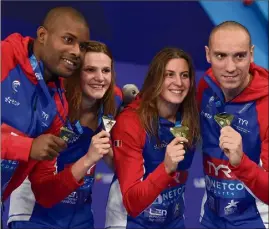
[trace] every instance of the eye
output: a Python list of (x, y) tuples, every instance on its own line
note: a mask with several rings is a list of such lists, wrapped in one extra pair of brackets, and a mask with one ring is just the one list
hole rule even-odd
[(103, 73), (110, 73), (111, 71), (112, 70), (108, 68), (104, 68), (106, 69), (103, 69)]
[(93, 68), (85, 68), (84, 71), (89, 72), (94, 72), (96, 70)]
[(243, 59), (248, 55), (245, 53), (243, 54), (239, 54), (235, 57), (238, 59)]
[(184, 73), (183, 75), (182, 73), (182, 78), (189, 78), (189, 74), (188, 73)]
[(70, 44), (73, 42), (73, 38), (69, 36), (64, 36), (63, 38), (65, 42), (65, 43)]
[(165, 75), (165, 76), (170, 78), (174, 76), (174, 73), (172, 72), (167, 72)]
[(85, 42), (81, 43), (79, 45), (81, 51), (84, 52), (86, 51), (87, 46)]
[(223, 59), (224, 57), (224, 55), (222, 54), (216, 54), (216, 58), (219, 59)]

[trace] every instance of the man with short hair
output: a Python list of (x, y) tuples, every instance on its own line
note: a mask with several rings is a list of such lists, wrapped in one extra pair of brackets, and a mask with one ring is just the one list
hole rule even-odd
[(207, 61), (212, 65), (198, 84), (198, 97), (201, 115), (201, 132), (203, 143), (202, 147), (203, 155), (203, 163), (205, 175), (206, 192), (203, 200), (200, 220), (202, 225), (208, 228), (268, 228), (268, 155), (268, 70), (253, 63), (253, 54), (254, 50), (248, 30), (242, 25), (233, 21), (226, 21), (214, 28), (210, 35), (209, 44), (205, 48)]
[[(24, 37), (17, 33), (12, 34), (1, 42), (2, 57), (1, 82), (2, 89), (1, 94), (2, 105), (1, 124), (1, 178), (2, 194), (1, 199), (4, 201), (23, 181), (34, 169), (35, 164), (39, 161), (46, 160), (52, 160), (57, 157), (59, 152), (66, 148), (66, 144), (62, 139), (58, 137), (61, 127), (68, 123), (68, 119), (66, 119), (68, 112), (68, 105), (65, 98), (63, 89), (62, 78), (67, 78), (72, 76), (75, 71), (79, 69), (85, 53), (84, 45), (89, 39), (89, 27), (83, 15), (76, 10), (70, 7), (57, 7), (48, 12), (42, 25), (37, 30), (37, 38)], [(66, 170), (67, 173), (71, 171)]]

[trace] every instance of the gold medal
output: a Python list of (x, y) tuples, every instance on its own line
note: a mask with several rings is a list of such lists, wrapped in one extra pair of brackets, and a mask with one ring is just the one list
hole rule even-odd
[(170, 131), (174, 136), (175, 137), (183, 137), (187, 139), (188, 138), (189, 128), (186, 126), (174, 126), (176, 127), (172, 127), (171, 126)]
[(64, 140), (66, 142), (70, 141), (68, 140), (71, 139), (74, 135), (75, 133), (69, 129), (65, 127), (61, 127), (60, 130), (60, 138)]
[(215, 120), (221, 128), (225, 127), (226, 126), (230, 126), (233, 120), (234, 116), (230, 114), (226, 113), (221, 113), (214, 116), (214, 118)]
[(114, 125), (115, 125), (116, 121), (111, 117), (107, 116), (103, 116), (102, 118), (103, 126), (105, 131), (110, 132)]

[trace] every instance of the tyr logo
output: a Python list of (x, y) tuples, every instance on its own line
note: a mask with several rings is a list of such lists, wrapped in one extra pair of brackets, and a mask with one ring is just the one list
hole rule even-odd
[(207, 161), (207, 162), (209, 166), (209, 174), (213, 173), (212, 172), (212, 167), (214, 170), (214, 174), (215, 176), (219, 176), (219, 171), (222, 171), (225, 175), (226, 177), (231, 178), (233, 177), (230, 175), (231, 171), (227, 165), (225, 165), (221, 164), (217, 166), (216, 167), (214, 163)]
[(243, 125), (248, 126), (248, 120), (245, 120), (241, 118), (238, 118), (238, 120), (239, 124), (245, 126)]

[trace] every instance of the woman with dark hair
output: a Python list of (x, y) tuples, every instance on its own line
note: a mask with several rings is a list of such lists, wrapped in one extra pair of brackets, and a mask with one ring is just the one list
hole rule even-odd
[(66, 126), (62, 128), (61, 137), (66, 140), (68, 144), (68, 148), (60, 153), (59, 157), (55, 160), (51, 161), (43, 161), (38, 163), (35, 170), (23, 184), (12, 194), (11, 199), (9, 217), (8, 223), (11, 228), (93, 228), (94, 224), (91, 206), (91, 200), (92, 186), (94, 182), (94, 172), (96, 163), (103, 157), (108, 165), (112, 167), (112, 161), (113, 153), (111, 149), (109, 129), (107, 129), (105, 120), (113, 121), (112, 117), (116, 114), (115, 95), (115, 75), (112, 55), (106, 45), (100, 42), (90, 41), (87, 45), (85, 57), (81, 70), (77, 76), (68, 78), (65, 82), (66, 96), (69, 106), (69, 121)]
[(141, 91), (134, 102), (127, 106), (119, 115), (112, 131), (113, 147), (116, 176), (111, 185), (106, 212), (106, 228), (184, 228), (184, 196), (185, 186), (188, 175), (188, 170), (192, 162), (196, 143), (199, 137), (199, 118), (195, 96), (195, 79), (194, 70), (191, 59), (184, 51), (176, 48), (164, 48), (154, 57), (151, 63)]

